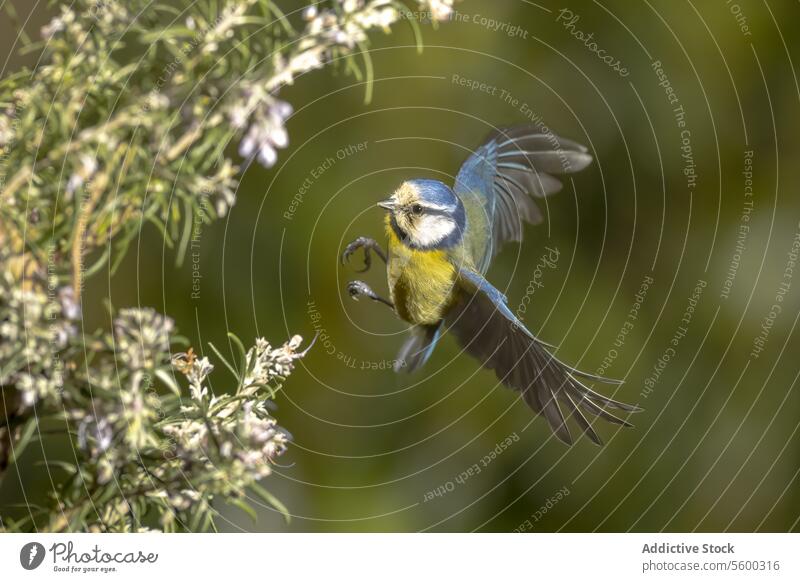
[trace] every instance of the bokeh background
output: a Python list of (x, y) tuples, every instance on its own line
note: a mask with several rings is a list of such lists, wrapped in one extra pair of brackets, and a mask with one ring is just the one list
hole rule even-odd
[[(307, 76), (280, 94), (296, 108), (287, 125), (292, 143), (271, 171), (253, 164), (244, 177), (235, 207), (225, 220), (203, 228), (196, 261), (179, 268), (156, 232), (147, 230), (115, 277), (92, 279), (83, 298), (87, 325), (104, 325), (103, 297), (117, 306), (148, 305), (172, 316), (198, 352), (227, 344), (226, 331), (281, 343), (291, 335), (321, 336), (277, 400), (279, 422), (294, 434), (294, 444), (267, 485), (293, 513), (291, 524), (264, 507), (256, 524), (237, 510), (224, 510), (223, 529), (275, 531), (783, 531), (800, 529), (798, 412), (800, 267), (794, 264), (800, 230), (800, 89), (798, 83), (800, 4), (773, 0), (548, 2), (465, 0), (452, 20), (434, 29), (423, 21), (424, 51), (418, 52), (408, 25), (372, 39), (375, 80), (372, 102), (364, 104), (364, 83), (327, 69)], [(410, 176), (451, 180), (462, 162), (493, 127), (535, 120), (588, 146), (597, 161), (544, 204), (545, 223), (526, 229), (526, 241), (506, 247), (487, 275), (536, 334), (559, 347), (558, 356), (582, 369), (626, 380), (622, 387), (596, 386), (643, 407), (632, 430), (596, 423), (607, 444), (601, 449), (582, 438), (570, 449), (551, 436), (547, 425), (445, 336), (422, 373), (396, 376), (390, 369), (406, 327), (381, 305), (347, 298), (345, 282), (360, 277), (385, 294), (385, 276), (378, 261), (363, 275), (337, 260), (345, 244), (360, 234), (383, 240), (382, 213), (374, 204)], [(6, 479), (0, 495), (21, 499), (21, 487), (38, 487), (33, 452), (24, 482)], [(594, 44), (621, 64), (615, 70), (593, 52)], [(537, 267), (550, 248), (559, 251), (553, 266)], [(29, 22), (35, 31), (48, 18), (44, 12)]]

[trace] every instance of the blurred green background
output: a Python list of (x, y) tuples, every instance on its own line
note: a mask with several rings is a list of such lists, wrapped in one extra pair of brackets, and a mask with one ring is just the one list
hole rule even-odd
[[(237, 510), (224, 510), (223, 529), (281, 531), (510, 531), (797, 530), (800, 517), (797, 361), (800, 270), (790, 271), (792, 245), (800, 230), (799, 106), (800, 6), (793, 2), (679, 2), (665, 1), (542, 2), (460, 2), (452, 22), (423, 29), (425, 49), (418, 53), (409, 27), (400, 23), (391, 35), (375, 35), (372, 50), (376, 77), (372, 102), (365, 106), (363, 84), (328, 69), (306, 76), (280, 94), (296, 108), (288, 124), (291, 144), (271, 171), (254, 165), (247, 172), (229, 217), (203, 229), (199, 252), (200, 298), (192, 297), (192, 261), (178, 269), (156, 232), (147, 230), (114, 279), (94, 278), (83, 301), (89, 324), (104, 325), (103, 296), (116, 306), (149, 305), (173, 316), (198, 351), (225, 344), (229, 329), (248, 341), (259, 334), (279, 344), (294, 333), (320, 338), (278, 398), (277, 418), (294, 436), (294, 444), (267, 485), (295, 515), (290, 525), (265, 508), (255, 524)], [(397, 376), (389, 369), (406, 327), (379, 304), (351, 301), (343, 290), (347, 281), (360, 277), (385, 294), (385, 278), (379, 262), (365, 275), (338, 264), (343, 245), (361, 234), (383, 240), (382, 213), (373, 205), (410, 176), (451, 180), (465, 158), (494, 126), (530, 121), (532, 115), (560, 134), (588, 145), (597, 161), (544, 205), (545, 224), (527, 228), (523, 245), (508, 245), (487, 274), (516, 311), (527, 294), (524, 321), (546, 341), (559, 345), (558, 357), (585, 370), (626, 379), (614, 396), (643, 406), (632, 430), (596, 423), (607, 444), (602, 449), (581, 438), (571, 449), (552, 438), (543, 418), (532, 420), (530, 410), (446, 336), (421, 374)], [(629, 72), (623, 76), (592, 51), (592, 41)], [(560, 252), (554, 268), (536, 268), (547, 246)], [(752, 151), (752, 197), (745, 192), (748, 151)], [(4, 495), (18, 495), (19, 484), (6, 480)], [(678, 99), (670, 104), (664, 75)], [(761, 353), (752, 354), (757, 338), (765, 338)], [(459, 79), (486, 84), (473, 90)]]

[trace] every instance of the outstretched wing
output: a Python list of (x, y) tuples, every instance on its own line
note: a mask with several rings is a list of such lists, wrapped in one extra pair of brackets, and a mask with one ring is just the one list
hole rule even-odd
[(505, 296), (474, 271), (461, 270), (455, 304), (446, 317), (446, 324), (467, 352), (480, 360), (486, 368), (493, 369), (504, 385), (520, 392), (526, 403), (535, 411), (545, 417), (555, 435), (567, 444), (572, 444), (572, 438), (564, 416), (571, 416), (586, 435), (597, 444), (603, 444), (584, 413), (624, 426), (631, 426), (628, 422), (613, 415), (607, 409), (635, 412), (642, 410), (636, 406), (625, 404), (604, 396), (588, 388), (580, 378), (616, 384), (621, 382), (587, 374), (570, 367), (560, 361), (547, 350), (544, 343), (533, 335), (508, 308)]
[[(589, 165), (593, 159), (585, 147), (575, 142), (558, 136), (533, 123), (494, 131), (483, 145), (468, 158), (457, 175), (454, 190), (461, 198), (478, 193), (483, 199), (483, 205), (489, 217), (491, 232), (489, 239), (492, 249), (486, 255), (479, 270), (483, 270), (506, 241), (522, 241), (523, 221), (538, 225), (542, 220), (542, 215), (534, 200), (535, 196), (541, 199), (562, 189), (562, 183), (553, 176), (577, 172)], [(480, 233), (470, 233), (476, 236)]]

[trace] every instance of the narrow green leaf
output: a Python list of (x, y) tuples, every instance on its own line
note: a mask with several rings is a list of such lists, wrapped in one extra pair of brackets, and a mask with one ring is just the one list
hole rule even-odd
[(418, 54), (422, 54), (423, 50), (423, 42), (421, 28), (416, 20), (412, 11), (406, 6), (400, 2), (392, 2), (392, 5), (401, 13), (405, 14), (405, 19), (408, 23), (413, 33)]
[(214, 345), (210, 342), (208, 342), (209, 347), (228, 369), (234, 377), (235, 379), (239, 380), (239, 375), (232, 365), (231, 365)]
[(193, 228), (194, 215), (192, 205), (187, 199), (184, 203), (184, 209), (185, 213), (184, 220), (184, 226), (176, 256), (176, 267), (178, 268), (182, 267), (183, 263), (189, 244)]
[(175, 380), (174, 376), (169, 373), (164, 368), (159, 368), (155, 371), (155, 375), (177, 396), (180, 396), (181, 390), (179, 386)]
[(12, 448), (12, 453), (9, 459), (9, 465), (15, 464), (24, 451), (27, 446), (33, 438), (34, 435), (38, 426), (37, 417), (32, 417), (25, 422), (19, 438)]
[(361, 52), (364, 62), (366, 78), (365, 91), (364, 104), (368, 104), (371, 102), (372, 98), (374, 79), (374, 72), (372, 59), (369, 53), (367, 44), (363, 42), (358, 42), (357, 44)]
[(49, 468), (52, 467), (57, 468), (63, 470), (69, 474), (72, 475), (77, 472), (77, 468), (72, 464), (68, 462), (55, 460), (41, 460), (34, 463), (35, 466), (45, 466)]
[(239, 352), (240, 360), (240, 365), (239, 367), (241, 376), (240, 377), (240, 384), (244, 380), (246, 369), (246, 350), (243, 344), (239, 338), (234, 334), (232, 332), (228, 332), (227, 335), (230, 340), (235, 344)]
[(254, 524), (257, 522), (257, 515), (256, 511), (243, 500), (238, 498), (230, 500), (230, 504), (240, 509), (248, 515), (252, 520)]
[(250, 488), (264, 501), (282, 514), (287, 524), (291, 522), (291, 516), (287, 507), (271, 493), (259, 484), (257, 483), (253, 483)]

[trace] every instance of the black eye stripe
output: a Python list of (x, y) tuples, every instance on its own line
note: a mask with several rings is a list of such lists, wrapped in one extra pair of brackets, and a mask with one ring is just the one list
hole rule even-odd
[(425, 214), (441, 216), (450, 216), (451, 212), (443, 209), (433, 208), (423, 206), (422, 209)]

